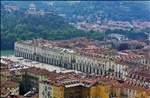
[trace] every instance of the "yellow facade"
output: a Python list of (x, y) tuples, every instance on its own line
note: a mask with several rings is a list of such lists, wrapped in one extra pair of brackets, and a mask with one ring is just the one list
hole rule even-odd
[(12, 81), (17, 82), (22, 81), (22, 75), (14, 75), (6, 76), (2, 74), (0, 74), (1, 78), (1, 81)]
[(0, 98), (7, 98), (9, 96), (10, 92), (11, 91), (5, 90), (7, 89), (0, 88)]
[(7, 76), (1, 75), (1, 81), (11, 81), (11, 77), (9, 76)]
[(108, 93), (106, 91), (106, 86), (100, 85), (98, 85), (97, 88), (97, 93), (98, 97), (103, 98), (109, 98)]
[[(122, 98), (123, 91), (129, 91), (125, 89), (127, 88), (117, 87), (111, 84), (108, 85), (107, 86), (105, 85), (98, 85), (89, 87), (79, 86), (74, 87), (66, 88), (63, 86), (55, 86), (54, 84), (53, 88), (53, 92), (52, 90), (53, 96), (53, 98), (77, 98), (75, 97), (79, 95), (76, 94), (80, 94), (81, 96), (81, 98), (109, 98), (111, 96), (117, 98)], [(150, 94), (149, 96), (144, 90), (143, 92), (133, 91), (135, 92), (131, 95), (134, 96), (137, 98), (150, 98)], [(66, 93), (70, 94), (69, 95), (69, 97), (64, 97), (68, 95)], [(136, 92), (138, 93), (135, 93)]]
[(17, 76), (13, 76), (11, 80), (17, 82), (23, 81), (22, 80), (22, 75), (15, 75)]
[(95, 98), (97, 97), (97, 86), (94, 86), (90, 87), (90, 97)]
[(109, 94), (112, 94), (116, 96), (116, 98), (120, 98), (120, 96), (117, 97), (116, 94), (117, 90), (116, 92), (117, 89), (111, 85), (106, 85), (108, 86), (102, 85), (98, 85), (96, 86), (92, 86), (90, 92), (90, 97), (95, 98), (109, 98)]
[(11, 94), (15, 95), (19, 95), (19, 86), (15, 87), (9, 87), (5, 88), (7, 87), (2, 87), (2, 88), (7, 90), (11, 92)]
[(150, 98), (150, 94), (149, 96), (144, 90), (143, 92), (140, 92), (137, 94), (137, 98)]
[(83, 98), (86, 98), (90, 97), (90, 88), (84, 87), (82, 87), (81, 90), (81, 94)]
[(53, 86), (53, 97), (56, 98), (64, 98), (64, 87), (62, 86)]
[(132, 98), (150, 98), (149, 92), (147, 91), (140, 92), (137, 90), (130, 88), (125, 88), (121, 85), (118, 83), (114, 84), (115, 82), (111, 81), (113, 82), (109, 82), (95, 85), (88, 87), (84, 85), (74, 86), (67, 87), (66, 85), (66, 87), (62, 85), (60, 86), (53, 85), (53, 98), (111, 98), (109, 97), (114, 98), (121, 98), (125, 97)]
[(5, 77), (1, 75), (1, 81), (7, 81), (7, 77)]

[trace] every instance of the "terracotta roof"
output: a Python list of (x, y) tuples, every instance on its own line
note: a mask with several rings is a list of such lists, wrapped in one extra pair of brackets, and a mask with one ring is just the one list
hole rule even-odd
[(144, 55), (144, 57), (148, 60), (150, 60), (150, 55)]
[(10, 92), (7, 90), (2, 88), (1, 87), (0, 92), (1, 97), (2, 95), (6, 95)]
[(21, 75), (23, 74), (19, 71), (4, 71), (6, 72), (1, 72), (0, 74), (3, 76), (16, 76)]
[(7, 76), (5, 77), (11, 76), (13, 75), (9, 72), (11, 71), (6, 71), (1, 73), (0, 74), (3, 76)]
[(0, 68), (0, 72), (2, 72), (9, 71), (9, 70), (8, 66), (1, 66)]
[(138, 44), (140, 43), (136, 40), (132, 40), (127, 43), (129, 44)]
[(134, 86), (127, 84), (124, 83), (122, 87), (125, 88), (127, 88), (133, 90), (140, 91), (144, 91), (145, 89), (145, 88), (137, 86)]
[(149, 89), (145, 90), (145, 91), (150, 97), (150, 87)]
[[(112, 76), (111, 75), (104, 77), (106, 76), (101, 77), (103, 76), (88, 75), (83, 73), (79, 73), (71, 72), (70, 73), (66, 73), (54, 74), (50, 75), (48, 79), (43, 81), (41, 81), (41, 83), (45, 83), (50, 85), (61, 86), (67, 87), (72, 86), (82, 85), (83, 86), (90, 87), (96, 85), (104, 85), (102, 86), (112, 85), (118, 88), (118, 87), (125, 88), (138, 91), (144, 91), (146, 90), (148, 86), (147, 84), (132, 80), (128, 79), (125, 80), (118, 77)], [(149, 93), (149, 90), (145, 91), (148, 93)]]
[(33, 67), (31, 68), (23, 69), (24, 72), (28, 72), (33, 73), (39, 75), (49, 75), (51, 73), (47, 70), (45, 69), (35, 68), (37, 67)]
[(13, 75), (21, 75), (23, 74), (19, 71), (15, 71), (15, 74)]
[(0, 83), (1, 87), (9, 87), (13, 88), (20, 85), (18, 84), (20, 83), (18, 83), (11, 81), (1, 81)]

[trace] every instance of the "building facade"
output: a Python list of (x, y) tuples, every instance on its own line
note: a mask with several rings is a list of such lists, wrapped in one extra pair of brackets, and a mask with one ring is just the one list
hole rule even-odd
[(37, 92), (39, 89), (39, 81), (40, 81), (47, 78), (49, 76), (50, 72), (44, 69), (37, 68), (33, 67), (34, 68), (29, 68), (21, 70), (23, 71), (23, 80), (25, 83), (25, 85), (27, 89), (27, 91), (33, 90), (35, 88)]
[[(78, 47), (66, 48), (62, 47), (64, 43), (58, 42), (53, 42), (42, 40), (29, 40), (27, 41), (23, 41), (15, 42), (15, 55), (17, 56), (21, 56), (25, 58), (35, 60), (37, 61), (46, 63), (63, 67), (67, 69), (71, 69), (80, 71), (91, 74), (95, 74), (104, 76), (105, 75), (112, 75), (120, 77), (126, 77), (128, 73), (128, 71), (132, 66), (133, 68), (135, 64), (141, 66), (139, 65), (145, 64), (143, 65), (149, 64), (149, 56), (145, 56), (138, 54), (132, 55), (134, 54), (120, 53), (115, 50), (112, 50), (100, 48), (84, 48)], [(92, 46), (87, 46), (90, 47), (94, 47)], [(76, 43), (75, 40), (74, 43)], [(59, 45), (60, 43), (61, 47)]]
[(19, 95), (19, 83), (18, 83), (11, 81), (1, 81), (0, 85), (1, 83), (1, 88), (6, 90), (10, 92), (9, 94), (12, 95)]

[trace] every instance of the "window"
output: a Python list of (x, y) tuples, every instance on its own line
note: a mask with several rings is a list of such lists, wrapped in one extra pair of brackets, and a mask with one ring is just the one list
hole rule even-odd
[(141, 94), (141, 98), (143, 98), (143, 94)]
[(52, 90), (52, 88), (50, 87), (47, 88), (50, 90)]
[(45, 86), (45, 90), (47, 91), (47, 86)]
[(60, 87), (60, 91), (63, 91), (62, 87), (61, 89)]
[(49, 90), (47, 96), (48, 94), (48, 98), (51, 94)]

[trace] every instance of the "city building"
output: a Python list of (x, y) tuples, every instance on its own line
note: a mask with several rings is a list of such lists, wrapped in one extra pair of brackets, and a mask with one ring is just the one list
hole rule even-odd
[[(6, 90), (5, 92), (7, 92), (7, 91), (10, 92), (9, 94), (12, 95), (19, 95), (19, 83), (18, 83), (11, 81), (1, 81), (0, 84), (1, 85), (1, 89), (5, 89)], [(5, 95), (8, 93), (4, 94)]]
[(150, 84), (144, 83), (127, 78), (126, 79), (122, 79), (118, 77), (111, 76), (103, 76), (89, 75), (84, 73), (78, 72), (68, 72), (70, 73), (66, 73), (54, 74), (50, 76), (46, 79), (41, 81), (38, 86), (42, 89), (39, 89), (39, 97), (42, 98), (48, 97), (53, 98), (53, 97), (56, 98), (113, 98), (111, 97), (120, 98), (149, 98), (150, 96), (149, 92), (149, 88)]
[(18, 82), (22, 81), (22, 73), (19, 71), (5, 71), (0, 73), (1, 79), (1, 81), (11, 81)]
[(24, 69), (22, 70), (23, 76), (23, 80), (25, 83), (25, 85), (27, 89), (27, 91), (29, 91), (33, 89), (36, 89), (37, 92), (39, 89), (39, 81), (40, 81), (47, 78), (50, 74), (51, 73), (47, 70), (45, 69), (35, 68), (37, 67), (32, 67), (30, 68)]
[(3, 98), (7, 98), (5, 97), (9, 96), (10, 92), (9, 90), (1, 88), (0, 91), (0, 97)]
[[(56, 41), (50, 41), (39, 39), (35, 40), (21, 41), (15, 42), (15, 55), (17, 56), (21, 56), (25, 58), (34, 60), (50, 64), (55, 65), (66, 68), (67, 69), (71, 69), (80, 71), (91, 74), (93, 73), (98, 75), (102, 75), (102, 76), (111, 74), (112, 75), (120, 77), (126, 77), (128, 73), (128, 70), (136, 64), (137, 65), (145, 65), (149, 66), (149, 56), (145, 54), (149, 54), (150, 52), (148, 49), (135, 50), (127, 51), (127, 50), (119, 52), (117, 51), (118, 50), (101, 48), (102, 46), (100, 45), (106, 44), (103, 46), (107, 46), (108, 43), (94, 42), (89, 42), (84, 38), (73, 38), (75, 39)], [(111, 43), (109, 43), (109, 46), (111, 46)]]
[(18, 8), (20, 7), (16, 6), (5, 5), (4, 7), (4, 11), (5, 10), (9, 12), (18, 11), (20, 9)]

